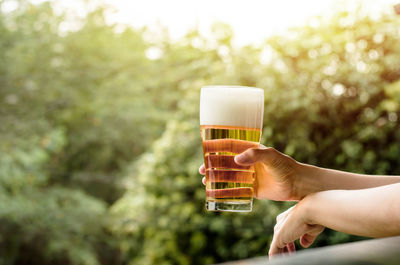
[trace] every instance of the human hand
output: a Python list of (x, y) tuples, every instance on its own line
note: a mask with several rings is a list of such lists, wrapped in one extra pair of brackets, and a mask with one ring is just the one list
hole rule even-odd
[[(301, 179), (302, 165), (290, 157), (281, 153), (273, 148), (268, 148), (260, 144), (260, 148), (251, 148), (240, 154), (235, 156), (235, 163), (244, 166), (254, 165), (255, 171), (255, 179), (253, 184), (254, 192), (254, 197), (258, 199), (267, 199), (281, 201), (300, 200), (302, 196), (296, 186), (297, 180)], [(205, 173), (204, 163), (199, 169), (200, 174), (204, 175)], [(203, 178), (203, 184), (205, 184), (205, 178)]]
[(300, 239), (301, 246), (305, 248), (309, 247), (315, 240), (318, 235), (323, 231), (325, 227), (317, 224), (312, 224), (307, 215), (307, 205), (311, 199), (306, 198), (284, 212), (278, 215), (276, 219), (277, 222), (274, 228), (274, 235), (270, 246), (269, 253), (270, 260), (274, 256), (294, 251), (294, 240)]

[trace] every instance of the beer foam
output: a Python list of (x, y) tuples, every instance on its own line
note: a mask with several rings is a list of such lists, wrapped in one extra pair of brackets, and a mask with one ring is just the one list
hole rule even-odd
[(200, 103), (200, 125), (210, 125), (231, 126), (261, 129), (264, 109), (264, 91), (258, 88), (235, 86), (207, 86), (201, 88)]

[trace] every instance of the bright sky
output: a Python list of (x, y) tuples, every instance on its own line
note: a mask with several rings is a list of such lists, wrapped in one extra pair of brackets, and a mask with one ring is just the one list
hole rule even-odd
[[(116, 12), (108, 16), (109, 21), (124, 23), (137, 27), (148, 26), (152, 28), (158, 23), (167, 27), (172, 38), (176, 39), (184, 35), (188, 30), (197, 26), (205, 36), (209, 35), (210, 26), (216, 21), (226, 22), (234, 28), (236, 45), (258, 44), (273, 34), (281, 32), (290, 27), (307, 23), (310, 17), (317, 16), (330, 16), (336, 7), (344, 7), (351, 10), (356, 7), (360, 0), (232, 0), (90, 0), (89, 3), (104, 2), (115, 8)], [(393, 13), (393, 5), (400, 2), (400, 0), (361, 0), (362, 7), (373, 15), (378, 15), (383, 9)], [(61, 9), (72, 9), (79, 13), (83, 12), (82, 0), (58, 0)], [(45, 0), (30, 0), (34, 2), (42, 2)]]
[[(233, 27), (235, 34), (235, 42), (240, 45), (261, 43), (267, 37), (275, 33), (281, 32), (289, 27), (306, 23), (310, 17), (321, 15), (326, 16), (330, 14), (335, 7), (346, 5), (350, 9), (354, 8), (359, 1), (354, 0), (245, 0), (143, 0), (105, 0), (119, 11), (112, 16), (112, 20), (136, 26), (153, 25), (157, 23), (167, 26), (172, 38), (178, 38), (197, 25), (203, 34), (208, 35), (211, 24), (216, 21), (226, 22)], [(400, 0), (362, 0), (363, 6), (373, 14), (389, 8), (393, 9), (393, 5), (400, 2)]]

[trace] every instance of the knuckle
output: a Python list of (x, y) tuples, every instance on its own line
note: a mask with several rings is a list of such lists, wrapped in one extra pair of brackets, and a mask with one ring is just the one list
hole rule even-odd
[(279, 154), (280, 154), (275, 148), (271, 147), (268, 148), (263, 150), (262, 149), (263, 154), (263, 158), (270, 163), (274, 162), (278, 160), (278, 158), (280, 158)]
[(246, 156), (252, 160), (255, 161), (257, 161), (261, 155), (260, 151), (262, 150), (254, 148), (253, 148), (246, 150)]
[(279, 232), (276, 236), (276, 246), (279, 248), (283, 248), (286, 244), (282, 238), (281, 234)]
[(265, 150), (265, 151), (270, 153), (271, 154), (278, 154), (279, 153), (274, 147), (270, 147), (266, 149)]
[(276, 247), (281, 248), (283, 248), (286, 244), (282, 239), (279, 233), (276, 237)]
[(260, 149), (253, 148), (248, 150), (248, 155), (252, 157), (257, 157), (260, 153), (259, 154)]
[(278, 215), (277, 215), (276, 219), (277, 223), (280, 219), (282, 219), (283, 214), (282, 213)]
[(247, 150), (247, 155), (250, 156), (254, 156), (255, 154), (255, 149), (252, 148)]
[(253, 148), (255, 149), (251, 149), (252, 155), (256, 158), (261, 158), (266, 154), (268, 153), (268, 149), (263, 149)]

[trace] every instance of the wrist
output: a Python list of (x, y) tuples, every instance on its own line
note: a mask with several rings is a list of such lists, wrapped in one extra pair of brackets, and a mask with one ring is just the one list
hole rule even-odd
[(301, 214), (301, 217), (304, 223), (307, 224), (312, 225), (317, 224), (316, 215), (317, 209), (315, 208), (319, 207), (317, 205), (318, 197), (319, 193), (312, 193), (303, 198), (298, 204), (299, 210)]
[(296, 170), (295, 168), (296, 173), (294, 177), (293, 184), (294, 195), (297, 200), (301, 200), (310, 194), (321, 191), (321, 183), (320, 177), (323, 173), (321, 168), (307, 164), (297, 163)]

